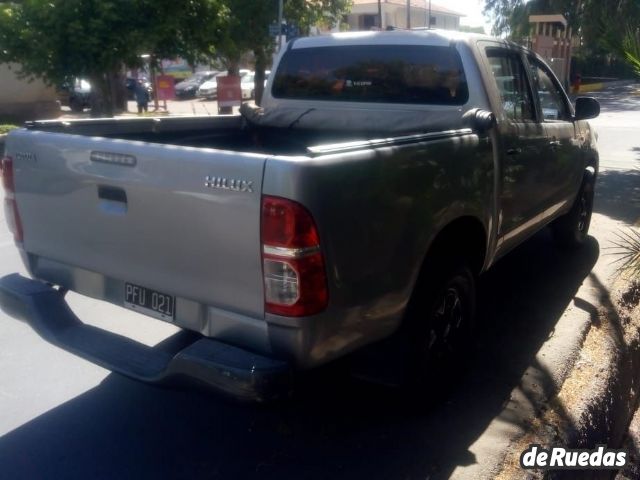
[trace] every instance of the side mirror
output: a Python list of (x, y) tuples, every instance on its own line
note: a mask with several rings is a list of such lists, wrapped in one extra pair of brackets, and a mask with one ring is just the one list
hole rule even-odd
[(595, 118), (599, 115), (600, 111), (600, 107), (599, 103), (595, 98), (591, 97), (579, 97), (576, 99), (574, 120), (582, 120)]
[(495, 125), (496, 121), (495, 117), (493, 113), (479, 108), (475, 108), (466, 112), (462, 117), (464, 124), (473, 130), (479, 133), (484, 133), (490, 129)]

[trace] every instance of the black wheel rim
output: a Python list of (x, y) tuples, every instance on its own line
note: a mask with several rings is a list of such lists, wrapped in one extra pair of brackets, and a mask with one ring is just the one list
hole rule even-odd
[(579, 204), (578, 224), (577, 226), (579, 234), (585, 235), (589, 225), (591, 205), (590, 207), (590, 197), (588, 192), (585, 189), (581, 194)]
[(467, 324), (467, 314), (465, 306), (465, 299), (457, 287), (449, 287), (443, 292), (435, 303), (436, 306), (431, 318), (430, 327), (426, 341), (426, 350), (429, 359), (441, 359), (449, 356), (457, 350), (465, 336), (465, 331)]

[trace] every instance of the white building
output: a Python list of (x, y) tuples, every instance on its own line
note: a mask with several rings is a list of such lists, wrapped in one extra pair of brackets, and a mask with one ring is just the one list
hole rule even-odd
[(41, 80), (37, 79), (31, 80), (18, 78), (16, 71), (20, 68), (16, 65), (0, 64), (0, 122), (7, 121), (19, 123), (25, 120), (30, 120), (56, 118), (60, 115), (60, 106), (55, 89), (47, 85)]
[[(410, 27), (424, 27), (428, 26), (427, 18), (429, 17), (429, 4), (431, 3), (430, 13), (431, 17), (430, 27), (440, 29), (459, 30), (460, 18), (465, 15), (460, 13), (426, 0), (410, 0)], [(347, 17), (347, 22), (351, 30), (369, 30), (373, 28), (378, 28), (378, 0), (354, 0), (351, 12)], [(407, 0), (381, 0), (382, 20), (382, 29), (389, 27), (407, 28)]]

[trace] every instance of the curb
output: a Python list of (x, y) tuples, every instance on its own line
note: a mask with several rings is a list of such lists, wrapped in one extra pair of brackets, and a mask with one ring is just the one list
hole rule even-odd
[(635, 80), (618, 80), (620, 81), (604, 82), (599, 82), (580, 85), (578, 93), (586, 93), (591, 92), (600, 91), (606, 88), (612, 87), (616, 87), (630, 85), (636, 83)]
[[(556, 395), (549, 401), (548, 408), (533, 420), (529, 432), (512, 444), (497, 478), (501, 479), (530, 478), (564, 479), (576, 477), (576, 471), (523, 471), (519, 464), (520, 453), (532, 443), (538, 443), (544, 446), (560, 446), (573, 449), (580, 448), (592, 449), (601, 444), (614, 448), (620, 448), (636, 408), (639, 397), (640, 375), (640, 306), (628, 312), (619, 306), (619, 298), (630, 283), (620, 280), (614, 285), (616, 294), (603, 294), (594, 322), (585, 339), (583, 347), (573, 369)], [(613, 470), (580, 472), (580, 478), (610, 478)]]
[[(500, 412), (468, 448), (475, 462), (457, 466), (450, 478), (458, 480), (561, 478), (576, 478), (576, 471), (568, 470), (565, 477), (553, 477), (554, 473), (520, 468), (520, 455), (532, 444), (539, 444), (546, 448), (553, 446), (568, 448), (594, 448), (596, 444), (606, 444), (612, 448), (619, 448), (635, 410), (637, 398), (636, 392), (640, 392), (640, 307), (631, 315), (618, 306), (617, 302), (628, 283), (615, 277), (615, 265), (600, 251), (600, 259), (587, 276), (556, 324), (551, 336), (543, 343)], [(600, 249), (608, 247), (608, 233), (623, 225), (600, 214), (594, 214), (594, 236), (599, 239)], [(578, 472), (580, 478), (611, 478), (612, 470), (604, 470), (591, 476), (585, 471)]]

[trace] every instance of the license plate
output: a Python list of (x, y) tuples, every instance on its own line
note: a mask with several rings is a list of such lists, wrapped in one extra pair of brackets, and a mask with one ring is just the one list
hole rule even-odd
[(129, 283), (125, 283), (124, 306), (135, 311), (166, 321), (173, 321), (175, 318), (175, 297), (141, 286)]

